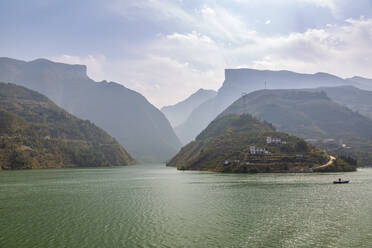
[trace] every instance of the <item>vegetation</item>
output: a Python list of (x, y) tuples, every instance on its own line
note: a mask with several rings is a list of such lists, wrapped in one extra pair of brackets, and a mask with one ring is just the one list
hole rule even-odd
[(234, 113), (238, 114), (249, 113), (262, 120), (265, 120), (271, 123), (280, 131), (295, 135), (308, 140), (310, 143), (331, 154), (340, 155), (346, 155), (358, 158), (358, 166), (371, 166), (372, 156), (372, 120), (349, 109), (333, 101), (323, 92), (318, 92), (309, 90), (261, 90), (249, 94), (239, 99), (226, 109), (221, 115)]
[(124, 148), (105, 132), (90, 122), (81, 120), (71, 115), (57, 106), (46, 97), (38, 93), (16, 85), (10, 84), (0, 83), (0, 165), (2, 169), (20, 169), (43, 168), (69, 167), (84, 166), (106, 166), (125, 165), (132, 164), (134, 161)]
[[(259, 120), (247, 114), (240, 115), (236, 114), (229, 114), (217, 118), (193, 141), (181, 149), (181, 151), (166, 164), (169, 166), (174, 166), (181, 170), (205, 170), (223, 172), (246, 173), (269, 172), (312, 172), (314, 166), (327, 163), (330, 158), (325, 152), (305, 142), (303, 139), (280, 132), (277, 132), (271, 124)], [(252, 154), (250, 150), (251, 146), (258, 147), (266, 151), (258, 154)], [(267, 144), (266, 137), (273, 137), (280, 140), (280, 142)], [(340, 166), (336, 166), (338, 170)]]

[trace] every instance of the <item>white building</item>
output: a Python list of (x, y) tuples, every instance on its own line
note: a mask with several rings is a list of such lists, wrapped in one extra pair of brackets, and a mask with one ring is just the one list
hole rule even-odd
[(256, 147), (254, 146), (250, 146), (250, 153), (252, 154), (256, 154)]
[(279, 138), (274, 138), (269, 136), (267, 137), (266, 138), (266, 143), (269, 144), (286, 144), (286, 141), (283, 141)]
[(257, 154), (269, 154), (271, 153), (264, 148), (262, 148), (254, 146), (250, 146), (250, 153), (254, 155)]

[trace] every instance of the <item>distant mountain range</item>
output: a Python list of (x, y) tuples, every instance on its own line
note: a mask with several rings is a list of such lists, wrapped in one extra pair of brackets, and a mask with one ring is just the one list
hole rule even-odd
[[(244, 114), (248, 113), (262, 120), (272, 123), (278, 130), (304, 138), (320, 147), (337, 154), (353, 154), (356, 158), (357, 156), (361, 166), (371, 166), (370, 161), (372, 161), (372, 120), (345, 107), (331, 100), (324, 91), (319, 92), (315, 91), (301, 90), (262, 90), (253, 92), (242, 97), (229, 106), (221, 115), (238, 114)], [(330, 92), (334, 88), (328, 88)], [(345, 88), (336, 88), (339, 90)]]
[(211, 90), (199, 89), (199, 90), (186, 99), (174, 105), (166, 106), (161, 109), (161, 110), (166, 116), (170, 122), (172, 126), (172, 127), (176, 127), (181, 124), (186, 120), (193, 110), (201, 104), (217, 95), (217, 91)]
[[(277, 132), (271, 124), (259, 120), (248, 114), (227, 114), (227, 113), (218, 117), (208, 125), (208, 127), (200, 133), (196, 139), (182, 148), (180, 152), (167, 163), (168, 166), (174, 166), (181, 170), (205, 170), (221, 172), (246, 173), (269, 172), (312, 172), (318, 167), (327, 163), (331, 159), (325, 152), (307, 143), (301, 139), (281, 132)], [(331, 170), (340, 171), (355, 170), (355, 165), (351, 166), (337, 159)]]
[(300, 89), (305, 88), (332, 87), (350, 85), (357, 87), (362, 87), (365, 89), (372, 88), (372, 80), (355, 77), (350, 79), (343, 79), (333, 75), (324, 73), (308, 74), (304, 74), (287, 71), (274, 71), (264, 70), (242, 69), (225, 69), (225, 80), (222, 87), (218, 90), (218, 94), (195, 108), (185, 122), (181, 124), (176, 128), (176, 132), (182, 142), (187, 143), (192, 140), (219, 114), (232, 103), (243, 95), (254, 91), (266, 88), (271, 89)]
[[(371, 150), (372, 92), (372, 80), (359, 77), (343, 79), (327, 73), (304, 74), (287, 71), (265, 71), (249, 69), (226, 69), (224, 85), (217, 92), (201, 89), (180, 103), (162, 108), (164, 114), (147, 101), (142, 95), (114, 82), (95, 82), (86, 75), (86, 65), (71, 65), (40, 59), (29, 62), (0, 57), (0, 81), (9, 82), (21, 85), (44, 94), (64, 109), (82, 119), (89, 120), (106, 131), (110, 135), (117, 139), (138, 162), (163, 162), (172, 157), (181, 147), (180, 139), (185, 145), (192, 140), (218, 116), (225, 110), (224, 114), (250, 114), (272, 123), (281, 131), (318, 142), (317, 145), (332, 152), (350, 152), (360, 158), (361, 163), (365, 165), (372, 157)], [(325, 144), (324, 140), (333, 141)], [(264, 87), (271, 90), (262, 90)]]
[(133, 159), (121, 145), (104, 131), (88, 121), (84, 121), (77, 118), (60, 108), (46, 97), (36, 92), (17, 85), (5, 83), (0, 83), (0, 165), (2, 169), (58, 168), (63, 167), (75, 167), (120, 166), (134, 163)]
[(80, 118), (91, 121), (106, 131), (120, 142), (136, 160), (144, 162), (162, 162), (169, 158), (177, 152), (181, 145), (178, 139), (164, 114), (146, 100), (142, 95), (119, 84), (111, 82), (95, 82), (86, 75), (86, 66), (57, 63), (43, 59), (39, 59), (29, 62), (0, 57), (0, 81), (14, 83), (42, 93), (48, 97), (61, 107)]

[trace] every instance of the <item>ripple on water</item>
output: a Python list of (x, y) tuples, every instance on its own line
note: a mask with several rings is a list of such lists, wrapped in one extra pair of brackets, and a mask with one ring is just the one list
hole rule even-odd
[[(372, 170), (366, 169), (354, 173), (342, 174), (272, 174), (240, 175), (199, 172), (182, 172), (161, 165), (149, 166), (144, 165), (124, 168), (102, 169), (72, 169), (4, 172), (0, 173), (0, 247), (372, 247)], [(351, 179), (350, 185), (334, 185), (330, 182), (339, 177)]]

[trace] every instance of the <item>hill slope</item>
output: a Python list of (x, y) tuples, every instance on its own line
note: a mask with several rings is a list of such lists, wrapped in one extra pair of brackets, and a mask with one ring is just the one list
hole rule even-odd
[(334, 101), (342, 105), (344, 105), (353, 110), (371, 119), (372, 121), (372, 91), (362, 90), (357, 88), (353, 86), (341, 86), (339, 87), (323, 87), (316, 90), (319, 91), (323, 91)]
[(265, 81), (267, 87), (271, 89), (296, 89), (322, 87), (330, 87), (348, 85), (355, 83), (343, 79), (330, 74), (323, 73), (309, 74), (304, 74), (287, 71), (277, 71), (245, 69), (225, 69), (225, 80), (222, 87), (219, 90), (217, 96), (211, 99), (197, 107), (185, 122), (175, 129), (178, 136), (182, 142), (186, 143), (194, 139), (211, 121), (244, 93), (248, 93), (265, 88)]
[(371, 166), (370, 162), (372, 158), (372, 120), (334, 102), (323, 92), (312, 92), (305, 90), (261, 90), (246, 95), (239, 99), (226, 109), (221, 115), (229, 114), (233, 113), (238, 114), (249, 113), (260, 119), (265, 120), (271, 123), (281, 131), (307, 139), (320, 147), (328, 149), (328, 151), (338, 154), (353, 154), (358, 157), (361, 166)]
[(88, 121), (81, 120), (71, 115), (60, 108), (43, 95), (20, 86), (10, 84), (0, 83), (0, 162), (1, 168), (7, 169), (45, 168), (68, 167), (81, 167), (127, 165), (135, 162), (124, 148), (105, 132)]
[(137, 160), (147, 162), (157, 162), (164, 161), (176, 153), (181, 145), (178, 139), (164, 114), (146, 100), (142, 95), (119, 84), (111, 82), (95, 82), (86, 75), (86, 67), (82, 65), (70, 65), (52, 62), (44, 59), (40, 59), (28, 62), (6, 58), (0, 58), (0, 81), (18, 84), (39, 92), (45, 95), (61, 107), (80, 118), (90, 120), (116, 138)]
[(349, 84), (364, 90), (368, 90), (371, 91), (372, 89), (372, 79), (360, 77), (359, 76), (355, 76), (346, 80), (349, 81)]
[(161, 110), (166, 116), (170, 122), (173, 127), (175, 127), (183, 123), (195, 108), (204, 102), (216, 96), (217, 92), (212, 90), (199, 89), (199, 90), (186, 99), (174, 105), (168, 106), (163, 107)]
[[(329, 160), (329, 156), (322, 151), (308, 144), (303, 140), (297, 137), (275, 131), (271, 124), (260, 121), (251, 116), (246, 114), (242, 115), (231, 114), (218, 117), (193, 141), (181, 149), (177, 155), (168, 162), (167, 166), (175, 166), (181, 170), (205, 170), (223, 172), (235, 172), (239, 173), (252, 172), (312, 172), (315, 167), (319, 165), (324, 164)], [(347, 164), (339, 160), (338, 164), (335, 164), (333, 170), (355, 170), (355, 167)], [(276, 140), (272, 142), (267, 141), (268, 137)]]

